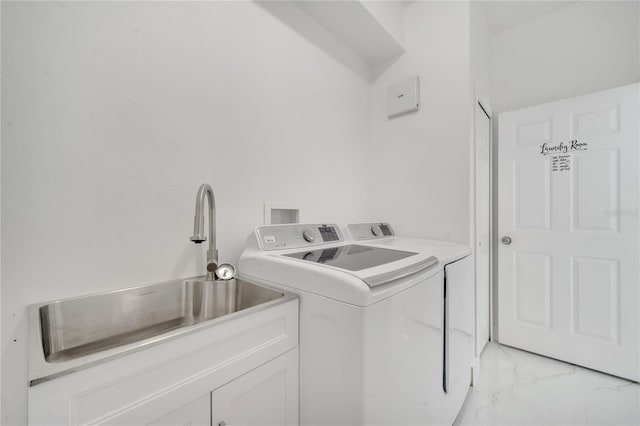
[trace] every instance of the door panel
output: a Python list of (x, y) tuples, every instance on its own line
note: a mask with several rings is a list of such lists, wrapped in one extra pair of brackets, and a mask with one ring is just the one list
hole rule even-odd
[(498, 316), (499, 340), (503, 343), (634, 380), (640, 380), (640, 249), (640, 215), (639, 84), (614, 89), (501, 114), (499, 122), (499, 237), (511, 236), (510, 244), (500, 243), (498, 250)]
[(618, 104), (611, 107), (594, 111), (586, 110), (582, 112), (572, 114), (572, 137), (578, 137), (599, 136), (617, 133), (619, 128), (618, 114), (619, 108)]
[(535, 159), (522, 160), (514, 161), (515, 179), (515, 205), (514, 228), (519, 229), (542, 230), (549, 230), (550, 226), (550, 180), (549, 176), (550, 162), (548, 158), (542, 161)]
[(571, 205), (572, 231), (610, 231), (617, 232), (617, 215), (613, 214), (618, 208), (618, 178), (619, 174), (618, 159), (618, 149), (595, 152), (590, 155), (575, 155), (571, 172)]
[(551, 321), (551, 295), (550, 291), (551, 283), (551, 255), (519, 252), (514, 254), (515, 258), (514, 265), (514, 317), (516, 321), (523, 324), (549, 328)]
[(543, 120), (519, 123), (514, 126), (515, 131), (514, 144), (519, 148), (527, 146), (538, 146), (540, 139), (549, 140), (551, 137), (551, 118), (545, 118)]
[(572, 321), (572, 332), (577, 335), (593, 338), (603, 339), (614, 343), (618, 343), (618, 261), (610, 259), (595, 259), (576, 257), (572, 257), (571, 293)]

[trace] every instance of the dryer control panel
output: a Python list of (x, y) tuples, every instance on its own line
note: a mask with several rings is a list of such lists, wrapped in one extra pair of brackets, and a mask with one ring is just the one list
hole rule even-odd
[(396, 236), (393, 230), (389, 223), (359, 223), (357, 224), (350, 224), (346, 226), (353, 240), (355, 241), (374, 240)]
[(302, 248), (319, 246), (344, 241), (344, 237), (339, 227), (334, 224), (291, 224), (289, 225), (275, 225), (258, 227), (256, 233), (262, 249), (266, 251), (284, 249)]

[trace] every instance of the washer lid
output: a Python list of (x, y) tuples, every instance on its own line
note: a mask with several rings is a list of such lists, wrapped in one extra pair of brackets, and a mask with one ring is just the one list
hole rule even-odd
[(351, 271), (358, 271), (382, 265), (412, 256), (418, 254), (414, 252), (352, 244), (335, 247), (304, 251), (287, 254), (285, 256), (299, 259), (311, 262), (324, 264), (338, 268), (345, 269)]
[[(358, 277), (370, 287), (380, 285), (415, 273), (435, 265), (438, 261), (437, 257), (420, 255), (419, 253), (365, 245), (350, 244), (283, 254), (282, 256), (323, 265), (342, 270)], [(378, 268), (387, 264), (388, 267)]]

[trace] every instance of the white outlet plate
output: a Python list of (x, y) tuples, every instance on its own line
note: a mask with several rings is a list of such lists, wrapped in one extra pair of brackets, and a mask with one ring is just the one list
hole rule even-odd
[(264, 202), (264, 225), (294, 223), (301, 223), (301, 211), (298, 205), (293, 203), (273, 202)]
[(419, 94), (420, 90), (419, 83), (419, 77), (415, 76), (394, 84), (387, 87), (387, 113), (388, 117), (393, 117), (417, 110), (419, 109)]

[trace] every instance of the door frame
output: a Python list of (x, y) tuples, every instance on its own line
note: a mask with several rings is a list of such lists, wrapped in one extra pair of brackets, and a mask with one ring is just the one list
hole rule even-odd
[[(470, 165), (469, 179), (470, 183), (470, 210), (469, 214), (470, 226), (470, 240), (472, 248), (473, 258), (474, 284), (477, 275), (476, 234), (476, 227), (477, 223), (476, 212), (477, 197), (476, 190), (476, 149), (477, 107), (479, 106), (489, 119), (489, 201), (488, 205), (489, 209), (489, 293), (488, 297), (489, 333), (489, 341), (495, 341), (494, 334), (494, 257), (495, 242), (494, 211), (494, 169), (495, 165), (494, 156), (493, 127), (494, 123), (492, 110), (489, 101), (485, 96), (475, 93), (472, 100), (470, 143), (470, 151), (469, 155)], [(480, 355), (476, 337), (474, 341), (474, 367), (479, 366), (479, 359)], [(477, 306), (478, 295), (474, 294), (474, 306)], [(474, 377), (477, 373), (477, 368), (474, 368)], [(474, 312), (474, 318), (477, 318), (477, 312)], [(474, 285), (474, 293), (478, 287)]]

